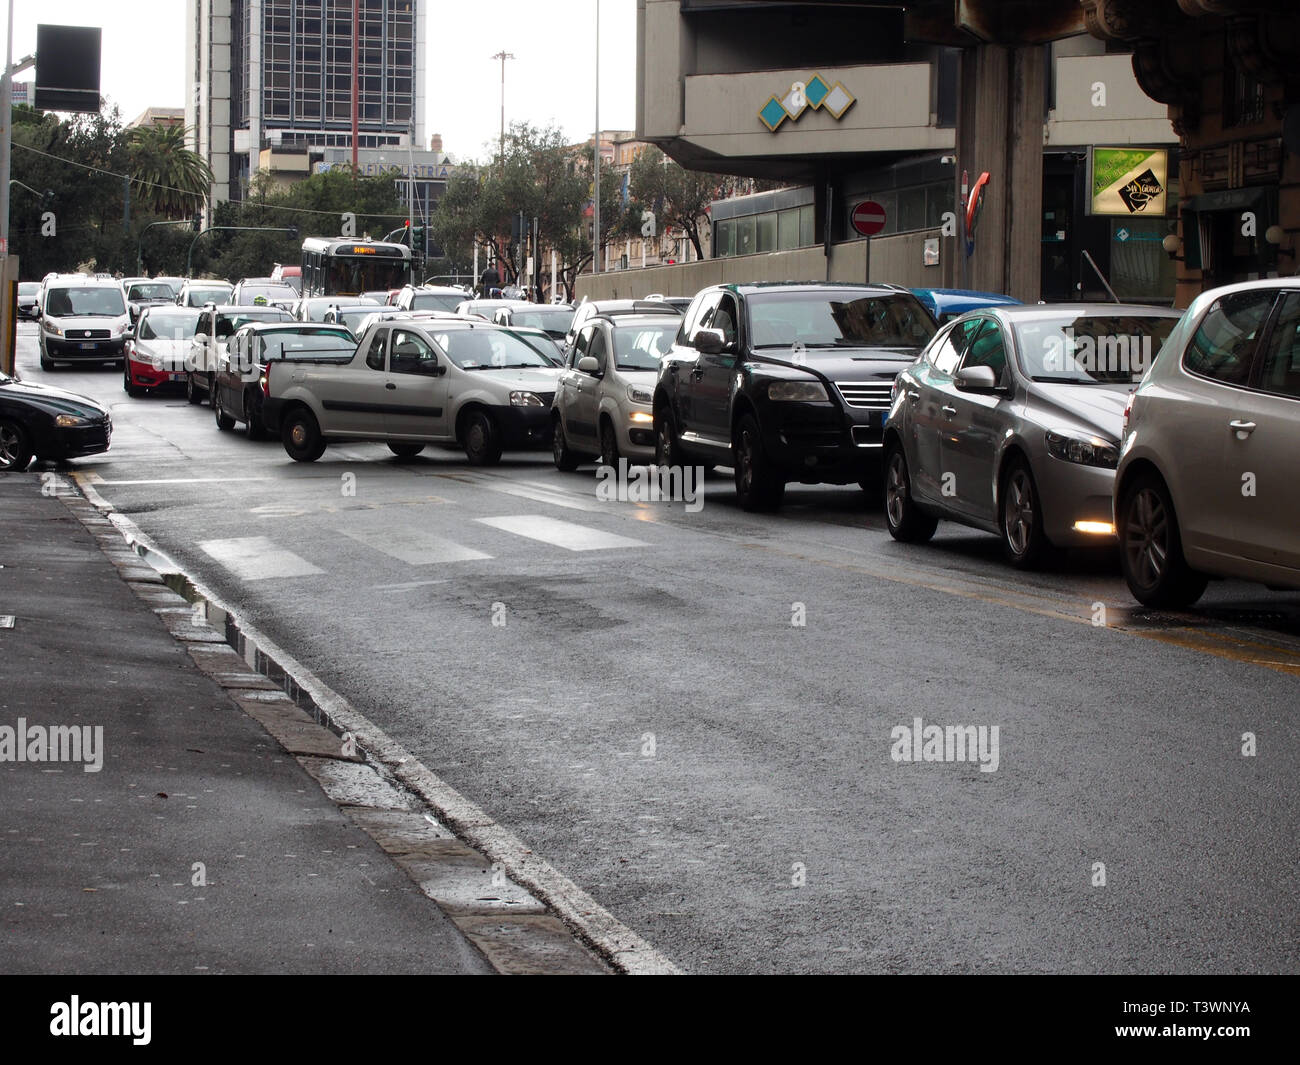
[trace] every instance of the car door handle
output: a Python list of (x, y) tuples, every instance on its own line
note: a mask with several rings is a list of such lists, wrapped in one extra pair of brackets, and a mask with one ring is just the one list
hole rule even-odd
[(700, 367), (695, 367), (691, 372), (691, 376), (696, 379), (701, 379), (705, 371)]
[(389, 382), (384, 386), (389, 390), (396, 390), (397, 387), (395, 383)]
[(920, 397), (919, 390), (914, 390), (910, 389), (906, 391), (906, 395), (909, 401), (916, 402)]
[(952, 406), (945, 405), (941, 409), (944, 414), (949, 417), (955, 416), (957, 409)]
[(1228, 428), (1235, 433), (1248, 434), (1252, 433), (1257, 427), (1256, 422), (1249, 422), (1241, 420), (1234, 420), (1229, 423)]

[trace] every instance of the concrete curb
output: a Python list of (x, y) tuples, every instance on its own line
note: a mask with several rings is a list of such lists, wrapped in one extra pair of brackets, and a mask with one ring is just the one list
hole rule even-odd
[[(502, 973), (570, 973), (679, 974), (681, 970), (519, 839), (444, 781), (261, 632), (237, 619), (218, 597), (173, 563), (169, 567), (226, 618), (226, 636), (205, 624), (185, 626), (180, 614), (197, 615), (200, 608), (171, 589), (142, 553), (171, 562), (148, 537), (97, 493), (89, 479), (73, 472), (77, 489), (58, 493), (71, 512), (92, 533), (129, 586), (154, 609), (196, 662), (307, 769), (326, 791), (408, 874)], [(294, 698), (310, 703), (315, 717), (298, 705)], [(239, 648), (227, 642), (233, 629)]]

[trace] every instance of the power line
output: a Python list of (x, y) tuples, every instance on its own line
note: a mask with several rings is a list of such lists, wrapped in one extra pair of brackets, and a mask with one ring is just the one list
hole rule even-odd
[[(120, 179), (128, 180), (138, 185), (179, 193), (188, 196), (195, 196), (196, 194), (179, 188), (146, 181), (127, 175), (106, 170), (14, 142), (13, 147), (85, 170)], [(335, 211), (268, 204), (254, 200), (239, 201), (240, 206), (256, 206), (268, 210), (336, 216), (340, 213)], [(382, 214), (365, 211), (356, 211), (359, 216), (367, 218), (387, 219), (406, 218), (406, 214)]]

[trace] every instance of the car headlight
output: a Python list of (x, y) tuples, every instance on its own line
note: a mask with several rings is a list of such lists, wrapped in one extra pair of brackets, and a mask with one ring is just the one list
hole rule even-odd
[(533, 392), (525, 391), (512, 391), (510, 394), (510, 404), (518, 406), (540, 407), (544, 405), (543, 400)]
[(63, 336), (63, 330), (59, 326), (52, 323), (46, 323), (46, 327), (47, 331), (56, 336)]
[(630, 384), (627, 388), (627, 397), (630, 402), (644, 404), (651, 404), (653, 399), (651, 392), (647, 389)]
[(69, 428), (90, 425), (90, 419), (81, 416), (68, 414), (61, 414), (55, 417), (55, 426), (61, 428)]
[(1046, 444), (1049, 454), (1056, 458), (1078, 464), (1113, 469), (1117, 467), (1119, 455), (1116, 445), (1097, 437), (1087, 439), (1072, 437), (1049, 430), (1046, 434)]
[(828, 396), (826, 390), (820, 382), (812, 381), (781, 381), (771, 383), (768, 387), (768, 399), (775, 401), (796, 401), (809, 402), (828, 401)]

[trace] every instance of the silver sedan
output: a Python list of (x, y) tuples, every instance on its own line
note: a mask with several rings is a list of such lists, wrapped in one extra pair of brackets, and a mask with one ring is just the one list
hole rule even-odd
[(1040, 564), (1052, 547), (1114, 544), (1111, 499), (1125, 403), (1181, 315), (1177, 311), (1124, 304), (1067, 304), (987, 308), (965, 314), (939, 331), (918, 360), (896, 378), (885, 433), (885, 509), (889, 531), (899, 541), (922, 542), (934, 535), (939, 519), (953, 520), (1000, 535), (1007, 560), (1019, 568)]

